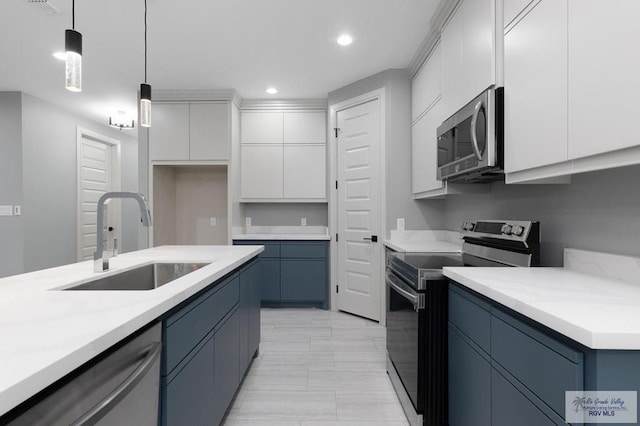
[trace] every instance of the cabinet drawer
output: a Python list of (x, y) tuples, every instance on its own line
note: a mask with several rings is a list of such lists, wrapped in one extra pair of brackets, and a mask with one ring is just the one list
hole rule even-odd
[(475, 297), (469, 294), (463, 295), (455, 287), (451, 287), (449, 293), (449, 321), (470, 339), (486, 352), (490, 353), (491, 335), (491, 322), (490, 305)]
[(565, 408), (565, 391), (582, 390), (583, 386), (583, 371), (582, 354), (547, 336), (511, 317), (496, 310), (492, 318), (491, 329), (491, 352), (493, 359), (557, 413), (563, 416)]
[(281, 244), (281, 258), (312, 258), (325, 259), (327, 256), (327, 249), (325, 243), (308, 242), (287, 242)]
[(513, 425), (524, 426), (553, 426), (557, 424), (564, 424), (554, 422), (548, 417), (532, 402), (528, 399), (496, 370), (492, 368), (491, 375), (491, 394), (492, 398), (491, 409), (491, 426), (509, 426)]
[(280, 242), (272, 242), (260, 240), (234, 240), (233, 245), (263, 245), (265, 249), (260, 255), (261, 258), (280, 258)]
[(239, 275), (235, 274), (166, 320), (167, 325), (165, 338), (166, 358), (165, 363), (166, 367), (165, 374), (170, 373), (176, 366), (217, 324), (239, 301)]

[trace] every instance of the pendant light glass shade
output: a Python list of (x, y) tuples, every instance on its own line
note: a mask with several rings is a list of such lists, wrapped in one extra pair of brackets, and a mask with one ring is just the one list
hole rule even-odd
[(72, 29), (67, 29), (65, 33), (66, 69), (65, 88), (70, 91), (79, 92), (82, 90), (82, 35), (78, 32)]
[(151, 127), (151, 85), (144, 83), (140, 87), (140, 126), (145, 127)]

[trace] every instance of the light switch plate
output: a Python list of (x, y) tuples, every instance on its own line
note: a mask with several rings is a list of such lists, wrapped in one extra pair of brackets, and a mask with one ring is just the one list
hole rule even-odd
[(249, 216), (245, 217), (245, 226), (249, 227), (250, 225), (251, 227), (252, 222), (251, 217), (247, 217)]
[(307, 226), (307, 219), (306, 217), (302, 217), (301, 220), (301, 226)]
[(397, 230), (400, 231), (404, 231), (405, 229), (405, 219), (403, 218), (397, 218)]
[(11, 205), (4, 205), (0, 206), (0, 216), (13, 216), (13, 206)]
[(216, 226), (217, 224), (217, 218), (215, 217), (210, 217), (210, 226)]
[(19, 205), (15, 205), (14, 208), (14, 212), (13, 212), (15, 216), (20, 216), (21, 214), (21, 206)]

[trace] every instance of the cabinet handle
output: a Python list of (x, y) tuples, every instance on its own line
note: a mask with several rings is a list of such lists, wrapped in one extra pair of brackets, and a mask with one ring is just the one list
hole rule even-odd
[(160, 355), (162, 347), (161, 342), (155, 342), (144, 349), (146, 356), (136, 369), (119, 385), (108, 395), (70, 425), (75, 426), (80, 426), (94, 424), (107, 414), (114, 406), (130, 393), (133, 389), (142, 379)]
[(475, 105), (474, 111), (471, 122), (470, 129), (471, 137), (473, 148), (478, 159), (480, 162), (482, 159), (482, 155), (479, 149), (477, 138), (476, 128), (477, 120), (480, 111), (482, 108), (484, 102), (480, 101)]

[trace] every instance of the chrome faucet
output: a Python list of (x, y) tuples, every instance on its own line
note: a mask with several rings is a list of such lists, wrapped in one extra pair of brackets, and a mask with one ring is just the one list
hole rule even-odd
[(96, 251), (94, 254), (94, 272), (101, 272), (109, 269), (109, 259), (105, 252), (104, 243), (104, 208), (107, 200), (118, 198), (130, 198), (134, 199), (138, 202), (142, 216), (141, 220), (144, 227), (148, 227), (152, 225), (151, 216), (146, 198), (142, 194), (130, 192), (107, 192), (99, 198), (97, 206), (97, 240)]

